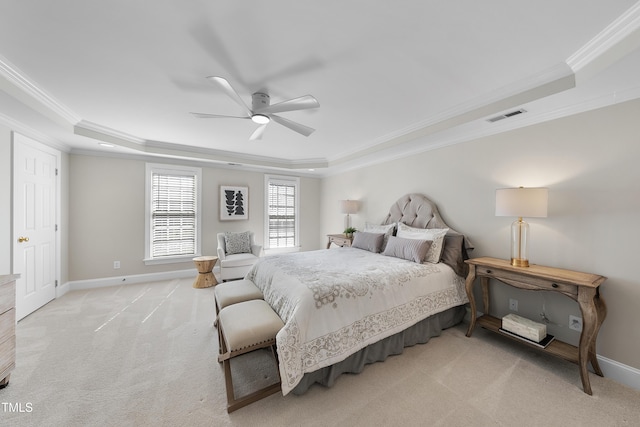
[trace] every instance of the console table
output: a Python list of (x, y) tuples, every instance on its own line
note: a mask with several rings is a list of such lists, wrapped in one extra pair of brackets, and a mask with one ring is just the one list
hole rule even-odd
[[(583, 326), (578, 347), (563, 342), (556, 339), (543, 349), (530, 344), (525, 344), (579, 365), (584, 393), (592, 394), (587, 368), (588, 361), (597, 375), (603, 376), (596, 357), (596, 337), (606, 316), (606, 304), (599, 294), (599, 286), (607, 279), (603, 276), (537, 265), (526, 267), (515, 267), (507, 260), (485, 257), (465, 260), (470, 267), (466, 282), (466, 292), (470, 303), (471, 313), (470, 324), (466, 336), (470, 337), (477, 323), (484, 328), (510, 338), (516, 339), (500, 332), (501, 319), (489, 315), (489, 279), (495, 279), (517, 288), (538, 291), (542, 290), (561, 293), (577, 301), (582, 312)], [(477, 312), (473, 289), (476, 276), (480, 278), (481, 282), (485, 314), (477, 318)]]

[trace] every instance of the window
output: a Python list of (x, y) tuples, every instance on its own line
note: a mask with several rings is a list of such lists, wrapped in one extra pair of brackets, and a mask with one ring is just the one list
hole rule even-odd
[(265, 175), (266, 210), (265, 237), (265, 249), (274, 249), (295, 248), (299, 246), (299, 178), (269, 175)]
[(200, 193), (201, 169), (169, 165), (147, 164), (146, 171), (146, 232), (145, 263), (149, 264), (186, 261), (200, 253)]

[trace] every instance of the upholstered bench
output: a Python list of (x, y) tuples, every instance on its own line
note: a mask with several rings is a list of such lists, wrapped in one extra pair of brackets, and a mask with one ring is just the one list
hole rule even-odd
[(214, 295), (216, 307), (216, 316), (225, 307), (233, 304), (256, 299), (263, 299), (263, 294), (257, 286), (250, 280), (243, 279), (239, 280), (230, 281), (218, 284), (214, 289)]
[(218, 360), (223, 363), (228, 406), (226, 411), (229, 413), (281, 390), (281, 385), (280, 381), (239, 398), (235, 398), (230, 362), (232, 358), (263, 348), (271, 348), (277, 367), (278, 362), (275, 344), (276, 335), (284, 325), (277, 313), (264, 300), (257, 299), (229, 305), (221, 309), (218, 318), (218, 331), (222, 348)]

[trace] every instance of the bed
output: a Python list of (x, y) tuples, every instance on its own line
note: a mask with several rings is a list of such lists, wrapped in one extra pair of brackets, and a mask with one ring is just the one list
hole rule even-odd
[[(261, 258), (246, 276), (262, 290), (264, 298), (281, 317), (285, 325), (276, 337), (283, 394), (303, 394), (314, 382), (329, 386), (343, 373), (360, 373), (366, 364), (384, 360), (390, 355), (402, 353), (404, 347), (426, 342), (443, 330), (460, 322), (464, 316), (467, 300), (464, 284), (467, 251), (473, 247), (465, 236), (447, 226), (441, 217), (435, 204), (421, 194), (407, 194), (391, 207), (382, 225), (366, 225), (365, 231), (353, 241), (360, 240), (360, 247), (321, 250), (278, 255)], [(410, 233), (432, 232), (440, 234), (437, 259), (421, 263), (425, 256), (433, 259), (434, 240), (425, 244), (421, 237), (409, 242), (406, 238)], [(405, 244), (411, 245), (411, 256), (421, 258), (419, 262), (394, 255), (393, 250)], [(382, 242), (385, 255), (378, 253), (376, 248), (361, 246), (365, 238)]]

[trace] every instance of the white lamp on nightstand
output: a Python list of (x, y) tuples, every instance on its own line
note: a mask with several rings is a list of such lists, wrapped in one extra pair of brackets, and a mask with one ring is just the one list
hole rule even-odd
[(350, 228), (350, 214), (354, 214), (358, 212), (359, 204), (358, 206), (358, 201), (354, 200), (341, 200), (340, 203), (341, 213), (346, 214), (345, 221), (345, 229)]
[(526, 188), (520, 187), (518, 188), (496, 189), (496, 216), (513, 216), (519, 218), (511, 225), (511, 265), (519, 267), (529, 267), (528, 257), (529, 224), (523, 221), (523, 217), (547, 217), (548, 199), (548, 189), (544, 188)]

